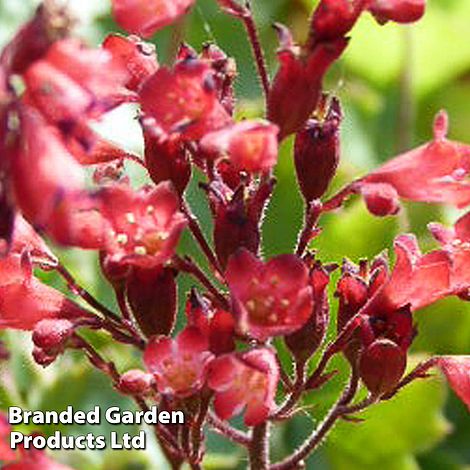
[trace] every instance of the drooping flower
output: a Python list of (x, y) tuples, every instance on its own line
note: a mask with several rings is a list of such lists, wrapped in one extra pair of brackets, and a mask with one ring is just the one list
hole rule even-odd
[(470, 356), (445, 356), (437, 358), (437, 365), (445, 375), (451, 387), (459, 397), (466, 405), (470, 413)]
[(53, 44), (43, 58), (35, 62), (25, 71), (24, 78), (26, 86), (25, 98), (26, 102), (38, 108), (45, 117), (52, 123), (70, 127), (71, 124), (89, 117), (96, 117), (123, 102), (130, 99), (130, 92), (125, 91), (124, 86), (129, 78), (127, 70), (122, 62), (105, 49), (93, 49), (85, 47), (80, 41), (73, 39), (64, 39)]
[(299, 131), (315, 109), (321, 96), (323, 78), (329, 67), (341, 54), (347, 45), (347, 40), (342, 37), (325, 43), (321, 42), (311, 48), (307, 47), (301, 48), (294, 43), (291, 32), (285, 27), (278, 24), (277, 28), (280, 40), (280, 48), (278, 52), (278, 59), (280, 63), (279, 69), (273, 81), (268, 98), (268, 119), (279, 126), (280, 130), (279, 136), (281, 140), (292, 133)]
[(426, 7), (426, 0), (373, 0), (368, 7), (369, 11), (372, 13), (379, 23), (384, 23), (388, 21), (393, 21), (399, 23), (411, 23), (419, 20), (424, 15)]
[(0, 260), (0, 329), (9, 328), (28, 330), (32, 330), (39, 321), (47, 319), (68, 319), (72, 321), (78, 318), (85, 318), (90, 315), (58, 291), (44, 284), (34, 277), (32, 273), (32, 267), (29, 260), (23, 256), (17, 255), (11, 255), (6, 258)]
[(175, 22), (189, 11), (190, 7), (194, 4), (195, 0), (112, 0), (114, 18), (119, 25), (128, 32), (134, 34), (144, 37), (149, 37), (159, 30), (170, 24)]
[(143, 188), (138, 191), (133, 191), (128, 185), (116, 185), (103, 188), (98, 196), (102, 204), (102, 214), (108, 225), (105, 236), (105, 250), (110, 261), (125, 264), (135, 265), (145, 268), (150, 268), (163, 265), (172, 256), (180, 235), (186, 224), (186, 219), (179, 210), (179, 198), (172, 188), (170, 183), (162, 183), (154, 188)]
[(439, 241), (452, 260), (451, 273), (451, 290), (456, 294), (462, 295), (467, 298), (470, 288), (470, 213), (467, 213), (456, 222), (453, 228), (448, 229), (436, 223), (429, 224), (429, 228), (434, 237)]
[(388, 184), (394, 187), (400, 197), (415, 201), (450, 204), (460, 208), (470, 205), (470, 183), (465, 178), (470, 172), (470, 146), (462, 143), (451, 141), (446, 138), (447, 130), (447, 115), (442, 111), (436, 118), (434, 126), (434, 139), (430, 142), (395, 158), (362, 179), (363, 183), (381, 183)]
[(215, 391), (214, 407), (217, 414), (221, 419), (228, 419), (244, 411), (244, 421), (247, 426), (254, 426), (263, 423), (275, 406), (274, 400), (279, 379), (279, 370), (275, 355), (269, 348), (258, 348), (242, 354), (235, 353), (222, 356), (214, 360), (211, 365), (208, 382), (210, 388)]
[(66, 149), (56, 128), (45, 123), (41, 115), (31, 107), (23, 106), (21, 110), (21, 148), (11, 163), (11, 171), (16, 202), (27, 220), (35, 226), (43, 228), (47, 226), (53, 213), (62, 200), (83, 190), (85, 182), (83, 169), (70, 153)]
[(130, 36), (126, 37), (115, 34), (110, 34), (105, 39), (103, 43), (103, 48), (111, 53), (113, 57), (121, 61), (126, 68), (129, 74), (129, 78), (126, 84), (127, 88), (137, 91), (147, 79), (157, 71), (159, 66), (154, 45), (143, 41), (138, 36)]
[(140, 91), (140, 99), (146, 123), (154, 121), (156, 127), (160, 128), (163, 134), (176, 134), (185, 139), (196, 140), (201, 138), (204, 134), (227, 125), (232, 121), (219, 101), (212, 68), (207, 62), (193, 59), (188, 59), (176, 63), (173, 69), (162, 67), (151, 77), (147, 80)]
[(144, 361), (148, 371), (154, 375), (158, 390), (162, 394), (174, 395), (182, 398), (190, 396), (200, 390), (205, 384), (209, 364), (214, 357), (208, 349), (208, 340), (196, 327), (188, 327), (174, 339), (162, 336), (156, 337), (148, 344), (144, 354)]
[(208, 134), (200, 141), (201, 149), (209, 154), (219, 158), (227, 157), (237, 169), (253, 173), (262, 173), (271, 170), (277, 162), (278, 152), (278, 142), (277, 137), (279, 130), (276, 126), (264, 121), (253, 121), (247, 120), (232, 125), (226, 128)]
[(294, 255), (284, 255), (278, 256), (265, 263), (245, 249), (241, 249), (229, 259), (226, 272), (226, 278), (232, 295), (232, 299), (237, 318), (237, 326), (240, 331), (260, 340), (265, 340), (272, 336), (283, 335), (292, 333), (302, 327), (311, 315), (313, 304), (312, 289), (309, 284), (309, 276), (308, 269), (302, 261)]

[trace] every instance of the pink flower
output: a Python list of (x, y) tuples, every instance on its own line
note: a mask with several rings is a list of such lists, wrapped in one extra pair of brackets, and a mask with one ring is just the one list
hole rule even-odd
[(21, 135), (20, 150), (11, 163), (11, 171), (16, 202), (27, 220), (36, 227), (46, 227), (52, 215), (63, 199), (80, 192), (85, 188), (85, 177), (82, 167), (66, 149), (62, 139), (56, 128), (46, 124), (41, 115), (31, 107), (23, 106), (21, 110)]
[(122, 62), (123, 66), (126, 67), (129, 74), (129, 79), (126, 84), (127, 88), (134, 90), (138, 90), (145, 81), (158, 70), (158, 63), (154, 45), (143, 41), (139, 38), (135, 36), (124, 37), (116, 34), (110, 34), (105, 39), (103, 43), (103, 48), (108, 51), (113, 57)]
[(66, 319), (71, 320), (79, 318), (85, 318), (90, 315), (58, 291), (42, 283), (32, 275), (32, 267), (27, 258), (15, 254), (0, 260), (0, 329), (9, 328), (32, 330), (39, 321), (47, 319)]
[(450, 141), (446, 138), (447, 128), (447, 115), (442, 111), (436, 118), (434, 126), (434, 138), (431, 142), (396, 157), (361, 180), (366, 183), (385, 183), (394, 187), (400, 197), (416, 201), (435, 203), (448, 203), (460, 208), (470, 205), (470, 184), (465, 177), (470, 173), (470, 146), (457, 142)]
[(244, 422), (248, 426), (255, 426), (265, 421), (275, 406), (275, 397), (279, 376), (278, 365), (274, 354), (270, 349), (260, 348), (241, 354), (234, 353), (222, 356), (214, 360), (211, 365), (208, 382), (210, 388), (215, 391), (214, 407), (217, 414), (221, 419), (229, 419), (245, 410)]
[(125, 185), (119, 185), (103, 188), (98, 196), (102, 205), (102, 214), (108, 225), (105, 236), (105, 249), (110, 261), (150, 268), (164, 264), (173, 254), (181, 233), (186, 224), (186, 219), (179, 210), (179, 198), (172, 188), (170, 183), (162, 183), (154, 188), (143, 188), (137, 192)]
[(175, 395), (179, 397), (187, 397), (199, 391), (205, 384), (208, 366), (213, 357), (208, 348), (208, 342), (205, 336), (195, 327), (188, 327), (179, 334), (176, 339), (162, 336), (156, 337), (148, 344), (144, 354), (144, 361), (147, 368), (154, 376), (160, 393)]
[(176, 134), (185, 139), (195, 140), (200, 139), (205, 133), (224, 127), (232, 121), (218, 99), (218, 94), (212, 68), (207, 62), (193, 59), (187, 59), (176, 64), (173, 69), (162, 67), (151, 77), (147, 80), (140, 91), (140, 98), (143, 111), (145, 115), (145, 123), (154, 121), (156, 127), (161, 129), (164, 134)]
[(284, 255), (278, 256), (265, 263), (245, 249), (241, 249), (229, 259), (226, 274), (226, 278), (231, 292), (239, 330), (243, 333), (247, 333), (251, 336), (262, 341), (272, 336), (284, 335), (292, 333), (302, 327), (311, 315), (313, 306), (313, 300), (312, 289), (309, 284), (309, 276), (308, 269), (300, 259), (294, 255)]
[(124, 29), (130, 33), (139, 35), (145, 37), (149, 37), (159, 30), (172, 23), (176, 22), (179, 18), (187, 13), (190, 7), (194, 4), (195, 0), (112, 0), (113, 14), (117, 23)]
[(470, 356), (444, 356), (437, 359), (437, 364), (445, 375), (451, 387), (459, 397), (466, 405), (470, 412)]
[(120, 60), (115, 58), (106, 49), (89, 49), (76, 39), (67, 39), (54, 43), (43, 58), (33, 63), (27, 70), (24, 76), (26, 87), (26, 99), (28, 103), (36, 107), (53, 123), (67, 124), (88, 117), (96, 117), (126, 100), (130, 99), (130, 94), (123, 89), (129, 78), (128, 72)]
[(210, 154), (220, 157), (227, 157), (234, 165), (237, 169), (255, 173), (267, 172), (273, 168), (277, 162), (278, 152), (278, 143), (277, 136), (279, 131), (278, 127), (267, 122), (263, 121), (251, 121), (247, 120), (232, 125), (219, 131), (208, 134), (201, 140), (201, 149)]

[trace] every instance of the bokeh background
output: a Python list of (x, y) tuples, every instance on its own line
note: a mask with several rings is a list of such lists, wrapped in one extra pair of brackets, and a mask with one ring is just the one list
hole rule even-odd
[[(344, 56), (328, 75), (327, 88), (341, 97), (346, 116), (343, 127), (342, 164), (331, 191), (356, 176), (363, 174), (399, 152), (430, 139), (433, 115), (442, 108), (448, 109), (451, 121), (450, 135), (452, 139), (470, 142), (470, 0), (428, 0), (428, 10), (424, 19), (414, 26), (378, 25), (366, 14), (353, 30), (351, 43)], [(322, 470), (470, 470), (470, 416), (465, 408), (447, 388), (440, 377), (425, 382), (415, 383), (393, 400), (376, 406), (362, 415), (364, 423), (340, 423), (317, 453), (307, 463), (307, 468)], [(28, 335), (1, 331), (0, 336), (10, 351), (11, 359), (0, 362), (0, 409), (5, 410), (12, 404), (29, 409), (62, 410), (68, 405), (87, 410), (98, 404), (105, 408), (116, 404), (131, 410), (132, 404), (111, 390), (108, 380), (91, 370), (82, 356), (69, 353), (44, 371), (31, 361), (31, 343)], [(345, 256), (355, 261), (375, 255), (390, 246), (395, 235), (410, 230), (417, 234), (424, 249), (435, 246), (425, 228), (430, 220), (451, 223), (459, 214), (450, 208), (406, 203), (398, 218), (375, 219), (367, 213), (361, 201), (352, 201), (342, 212), (324, 218), (324, 234), (313, 243), (323, 261), (340, 261)], [(196, 8), (184, 21), (156, 35), (154, 39), (161, 62), (170, 62), (182, 37), (197, 49), (206, 41), (214, 41), (237, 60), (239, 72), (237, 83), (238, 112), (242, 117), (262, 114), (261, 92), (244, 30), (237, 21), (220, 13), (213, 0), (198, 0)], [(431, 354), (470, 354), (470, 305), (450, 298), (416, 314), (419, 335), (414, 345), (412, 362)], [(302, 219), (302, 202), (296, 187), (291, 155), (292, 141), (282, 147), (277, 173), (279, 181), (274, 198), (266, 216), (264, 230), (264, 253), (268, 256), (292, 250)], [(271, 72), (275, 70), (276, 37), (270, 25), (276, 21), (289, 25), (300, 42), (307, 35), (307, 20), (316, 0), (252, 0)], [(339, 358), (334, 365), (342, 372), (329, 385), (305, 398), (303, 411), (292, 423), (276, 428), (273, 436), (273, 458), (280, 458), (297, 445), (334, 400), (344, 381), (345, 365)], [(55, 453), (55, 458), (79, 470), (138, 470), (166, 468), (157, 446), (151, 440), (147, 452), (108, 451), (102, 452), (64, 451)], [(70, 0), (70, 6), (80, 20), (80, 33), (92, 44), (99, 44), (107, 32), (119, 30), (110, 16), (110, 2), (103, 0)], [(59, 250), (60, 255), (80, 281), (110, 306), (114, 306), (111, 288), (100, 278), (95, 254)], [(141, 151), (142, 145), (132, 106), (112, 113), (99, 127), (102, 133), (135, 151)], [(17, 28), (32, 12), (37, 2), (30, 0), (0, 0), (0, 44), (4, 44)], [(234, 447), (211, 433), (206, 469), (242, 469), (246, 467), (243, 455)], [(95, 335), (90, 338), (103, 354), (113, 358), (121, 370), (140, 366), (140, 360), (130, 349), (114, 346), (106, 336)], [(207, 207), (194, 181), (190, 189), (189, 200), (210, 231)], [(107, 433), (117, 428), (104, 424), (99, 427), (67, 426), (60, 430), (68, 434)], [(181, 248), (197, 254), (189, 236), (184, 236)], [(146, 178), (131, 166), (130, 170), (137, 184)], [(181, 278), (181, 301), (191, 281)], [(42, 275), (53, 285), (64, 287), (52, 275)], [(18, 429), (29, 432), (39, 428), (27, 426)], [(132, 432), (137, 430), (124, 425), (120, 431)], [(47, 434), (56, 429), (43, 427), (40, 431)], [(332, 313), (337, 304), (332, 298)]]

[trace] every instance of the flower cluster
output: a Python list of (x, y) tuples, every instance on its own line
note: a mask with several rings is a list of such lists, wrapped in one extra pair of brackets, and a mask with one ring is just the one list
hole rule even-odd
[[(321, 216), (339, 208), (350, 195), (361, 194), (370, 212), (377, 216), (395, 215), (400, 209), (400, 199), (448, 204), (465, 209), (470, 205), (470, 146), (447, 139), (447, 115), (437, 114), (432, 141), (394, 158), (380, 168), (350, 184), (329, 200), (324, 197), (339, 165), (342, 112), (340, 100), (323, 89), (323, 77), (348, 46), (349, 33), (360, 16), (369, 12), (380, 22), (416, 22), (424, 13), (426, 0), (321, 0), (311, 17), (307, 42), (298, 45), (286, 25), (275, 25), (280, 41), (277, 73), (270, 81), (250, 7), (232, 0), (217, 0), (220, 9), (245, 25), (265, 94), (266, 114), (263, 119), (236, 120), (234, 82), (237, 76), (235, 61), (214, 44), (206, 44), (200, 52), (183, 43), (173, 64), (160, 65), (154, 47), (142, 40), (188, 13), (195, 0), (113, 0), (113, 13), (118, 24), (131, 35), (110, 34), (99, 48), (91, 48), (72, 36), (66, 11), (47, 1), (7, 45), (0, 56), (0, 328), (31, 330), (36, 362), (47, 367), (69, 348), (82, 351), (94, 366), (109, 376), (117, 390), (132, 397), (141, 408), (156, 403), (163, 409), (183, 408), (189, 417), (185, 430), (156, 428), (156, 435), (173, 469), (185, 462), (198, 469), (204, 456), (204, 430), (206, 425), (247, 448), (252, 469), (296, 469), (338, 419), (390, 398), (409, 382), (425, 377), (429, 367), (438, 366), (470, 409), (470, 357), (433, 357), (406, 375), (408, 351), (417, 333), (413, 320), (414, 312), (447, 296), (470, 299), (470, 213), (463, 216), (451, 229), (432, 223), (429, 229), (442, 247), (422, 255), (413, 234), (400, 235), (395, 241), (396, 260), (392, 268), (385, 254), (358, 266), (345, 260), (336, 286), (337, 316), (330, 315), (330, 274), (339, 267), (319, 260), (308, 245), (321, 231)], [(293, 415), (303, 395), (320, 387), (331, 378), (330, 358), (343, 353), (350, 363), (352, 381), (325, 421), (294, 454), (271, 466), (265, 447), (270, 424)], [(263, 259), (261, 234), (264, 211), (273, 194), (279, 145), (292, 134), (295, 140), (293, 156), (299, 188), (305, 202), (305, 221), (295, 252)], [(45, 238), (59, 245), (98, 251), (102, 273), (117, 297), (120, 313), (108, 309), (79, 285), (46, 244)], [(128, 153), (93, 130), (93, 123), (123, 103), (136, 103), (145, 147), (143, 157)], [(141, 352), (143, 367), (122, 373), (81, 334), (82, 329), (100, 330)], [(213, 220), (213, 247), (188, 203), (186, 191), (195, 170), (205, 178), (199, 188), (206, 194)], [(35, 269), (54, 271), (63, 278), (79, 303), (35, 278)], [(183, 230), (190, 231), (207, 263), (203, 266), (176, 250)], [(150, 184), (136, 189), (122, 171), (126, 163), (140, 165), (147, 170)], [(284, 342), (298, 375), (292, 380), (282, 366), (273, 339)], [(178, 277), (185, 272), (195, 280), (182, 309), (178, 304)], [(53, 468), (43, 453), (25, 454), (39, 468)], [(242, 414), (249, 433), (233, 427), (227, 420)], [(327, 343), (326, 334), (332, 318), (336, 318), (337, 335)], [(370, 392), (364, 401), (354, 401), (361, 384)], [(309, 361), (318, 352), (317, 368), (310, 372)], [(16, 454), (1, 457), (15, 462)], [(184, 318), (176, 321), (180, 309)]]

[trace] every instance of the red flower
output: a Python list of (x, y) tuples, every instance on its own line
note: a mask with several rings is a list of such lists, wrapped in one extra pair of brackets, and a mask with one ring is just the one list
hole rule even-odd
[(142, 108), (146, 118), (144, 122), (148, 123), (154, 120), (156, 126), (160, 128), (163, 134), (177, 134), (185, 139), (198, 140), (206, 133), (224, 127), (232, 121), (219, 101), (212, 68), (207, 62), (192, 59), (188, 59), (177, 63), (172, 70), (165, 67), (160, 68), (155, 74), (146, 81), (140, 92), (140, 97)]
[(447, 229), (439, 224), (435, 223), (429, 225), (429, 229), (436, 239), (442, 244), (444, 249), (449, 255), (452, 261), (451, 274), (451, 288), (454, 293), (461, 294), (467, 298), (470, 290), (470, 213), (467, 213), (457, 221), (453, 229)]
[(209, 154), (221, 157), (227, 157), (234, 165), (237, 169), (255, 173), (267, 172), (273, 168), (277, 162), (278, 152), (278, 144), (277, 135), (279, 130), (276, 126), (264, 121), (250, 121), (248, 120), (237, 123), (218, 131), (206, 135), (201, 141), (201, 149)]
[(213, 357), (208, 348), (208, 342), (206, 338), (197, 328), (188, 327), (174, 339), (161, 336), (153, 339), (148, 345), (144, 354), (144, 361), (147, 368), (154, 376), (160, 393), (175, 395), (179, 397), (187, 397), (199, 391), (205, 384), (208, 366)]
[(368, 7), (370, 12), (374, 15), (378, 22), (383, 23), (390, 21), (394, 21), (400, 23), (409, 23), (417, 21), (424, 15), (426, 7), (426, 0), (373, 0), (370, 6)]
[(0, 329), (9, 328), (32, 330), (39, 321), (46, 319), (72, 319), (87, 317), (88, 313), (56, 290), (42, 283), (32, 275), (32, 267), (27, 259), (18, 255), (13, 255), (0, 260)]
[(231, 354), (222, 356), (214, 360), (211, 365), (208, 382), (210, 388), (215, 391), (214, 408), (218, 416), (223, 419), (228, 419), (242, 412), (246, 406), (244, 421), (247, 426), (255, 426), (265, 421), (275, 406), (274, 402), (279, 376), (279, 371), (275, 355), (270, 349), (260, 348), (241, 354)]
[(278, 52), (280, 67), (273, 81), (268, 100), (268, 119), (279, 126), (281, 140), (290, 134), (300, 130), (315, 109), (321, 96), (323, 78), (329, 67), (341, 54), (347, 45), (347, 40), (341, 37), (330, 42), (320, 43), (311, 48), (302, 48), (294, 44), (290, 31), (283, 26), (277, 26), (280, 39), (280, 48)]
[(229, 259), (226, 276), (237, 316), (238, 327), (240, 331), (260, 340), (265, 340), (272, 336), (283, 335), (292, 333), (304, 325), (312, 313), (313, 303), (312, 289), (309, 284), (309, 276), (308, 269), (300, 259), (294, 255), (284, 255), (278, 256), (265, 263), (245, 249), (241, 249)]
[(84, 173), (82, 167), (66, 149), (56, 128), (46, 124), (41, 116), (34, 109), (24, 106), (21, 110), (21, 147), (19, 153), (12, 159), (11, 168), (14, 190), (17, 203), (25, 216), (34, 226), (46, 227), (53, 213), (63, 200), (73, 194), (81, 192), (84, 188)]
[(193, 326), (198, 328), (200, 332), (206, 336), (209, 342), (209, 350), (216, 355), (230, 352), (235, 349), (235, 321), (231, 313), (212, 306), (209, 301), (199, 295), (197, 291), (193, 289), (189, 296), (186, 308), (186, 313), (188, 320), (188, 325)]
[(429, 143), (412, 150), (393, 159), (363, 179), (363, 182), (386, 183), (394, 187), (400, 197), (411, 200), (435, 203), (448, 203), (461, 208), (470, 204), (470, 183), (464, 178), (470, 173), (470, 146), (457, 142), (450, 141), (446, 139), (447, 127), (447, 115), (442, 112), (437, 115), (434, 127), (434, 139)]
[(190, 7), (194, 4), (195, 0), (112, 0), (113, 14), (117, 23), (124, 29), (133, 34), (137, 34), (144, 37), (149, 37), (157, 31), (174, 22), (187, 13)]
[(137, 192), (125, 185), (120, 185), (104, 188), (99, 194), (99, 198), (102, 204), (102, 214), (109, 226), (106, 231), (105, 249), (110, 261), (150, 268), (163, 264), (172, 256), (180, 235), (186, 224), (184, 216), (178, 211), (179, 205), (179, 200), (170, 183), (162, 183), (154, 188), (143, 188)]
[(46, 56), (32, 64), (27, 70), (24, 76), (26, 87), (26, 101), (38, 108), (51, 122), (65, 124), (89, 117), (95, 117), (129, 99), (129, 94), (123, 88), (129, 78), (127, 70), (119, 59), (114, 58), (109, 52), (103, 49), (89, 49), (76, 39), (67, 39), (54, 43), (50, 48)]
[(112, 56), (121, 61), (124, 67), (126, 67), (129, 74), (129, 78), (126, 84), (127, 88), (137, 91), (145, 81), (148, 78), (158, 70), (158, 63), (154, 45), (143, 41), (139, 38), (135, 36), (124, 37), (116, 34), (109, 34), (103, 42), (103, 48), (111, 53)]
[(445, 375), (452, 388), (463, 402), (465, 403), (470, 412), (470, 356), (445, 356), (437, 359), (437, 364)]

